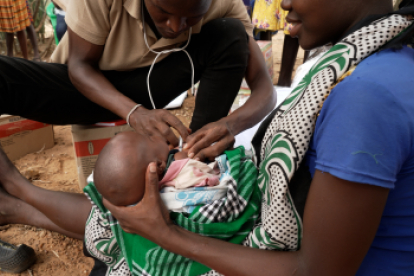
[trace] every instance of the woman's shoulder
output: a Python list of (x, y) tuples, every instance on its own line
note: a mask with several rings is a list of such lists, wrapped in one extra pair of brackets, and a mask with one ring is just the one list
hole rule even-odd
[[(376, 53), (362, 61), (356, 68), (354, 72), (335, 87), (332, 91), (332, 95), (328, 97), (328, 101), (340, 101), (342, 105), (346, 104), (351, 105), (358, 101), (365, 100), (373, 109), (375, 104), (382, 106), (388, 106), (393, 105), (397, 106), (410, 117), (414, 123), (414, 97), (412, 97), (414, 90), (414, 49), (404, 47), (399, 50), (389, 49)], [(367, 106), (367, 110), (372, 109)]]
[(378, 84), (393, 92), (395, 87), (407, 87), (407, 90), (414, 89), (413, 82), (414, 84), (414, 49), (405, 46), (401, 49), (397, 50), (389, 49), (375, 53), (364, 60), (356, 67), (356, 69), (349, 78), (345, 78), (349, 82), (354, 82), (356, 86), (361, 81), (366, 82), (370, 82)]
[(413, 165), (414, 149), (412, 142), (414, 135), (414, 83), (414, 50), (405, 48), (398, 51), (387, 50), (373, 55), (359, 64), (351, 75), (347, 77), (334, 88), (324, 103), (316, 124), (312, 148), (317, 151), (317, 169), (323, 170), (343, 179), (390, 188), (394, 187), (396, 175), (402, 170), (406, 161)]

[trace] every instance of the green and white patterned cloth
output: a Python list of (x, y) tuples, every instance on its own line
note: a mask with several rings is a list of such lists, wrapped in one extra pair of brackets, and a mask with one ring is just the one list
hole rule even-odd
[[(102, 197), (97, 191), (92, 182), (84, 190), (85, 194), (89, 197), (92, 203), (92, 210), (86, 224), (85, 235), (85, 241), (86, 247), (90, 254), (108, 265), (107, 275), (180, 275), (197, 276), (212, 270), (203, 265), (165, 250), (148, 240), (137, 235), (125, 233), (114, 218), (102, 203)], [(243, 146), (230, 151), (226, 151), (230, 172), (230, 176), (226, 178), (228, 182), (228, 190), (225, 198), (214, 201), (210, 204), (197, 207), (191, 214), (170, 212), (171, 217), (176, 224), (192, 232), (237, 244), (241, 244), (253, 228), (260, 211), (261, 193), (256, 183), (258, 171), (252, 160), (246, 158)]]
[(249, 236), (244, 245), (256, 248), (272, 250), (285, 250), (294, 251), (300, 248), (303, 230), (302, 219), (299, 215), (289, 190), (291, 180), (301, 164), (308, 149), (318, 115), (333, 86), (342, 77), (353, 67), (358, 65), (362, 60), (379, 50), (385, 45), (405, 31), (413, 22), (412, 16), (393, 14), (382, 18), (349, 34), (320, 58), (298, 85), (285, 100), (279, 109), (275, 111), (260, 142), (261, 144), (256, 156), (260, 159), (258, 184), (263, 194), (261, 220)]

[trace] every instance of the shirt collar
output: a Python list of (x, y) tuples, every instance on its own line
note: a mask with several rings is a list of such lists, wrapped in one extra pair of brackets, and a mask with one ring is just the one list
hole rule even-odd
[(125, 0), (123, 5), (125, 9), (132, 17), (141, 21), (142, 23), (142, 18), (141, 9), (142, 1), (140, 0)]

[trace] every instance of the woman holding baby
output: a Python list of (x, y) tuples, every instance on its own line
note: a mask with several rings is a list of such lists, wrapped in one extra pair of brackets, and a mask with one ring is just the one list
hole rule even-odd
[[(244, 247), (197, 235), (178, 227), (162, 215), (164, 210), (155, 189), (157, 181), (153, 173), (154, 165), (150, 165), (147, 174), (147, 190), (143, 200), (136, 208), (125, 208), (106, 205), (125, 230), (146, 237), (168, 250), (197, 261), (217, 271), (207, 274), (242, 275), (409, 275), (414, 271), (414, 168), (414, 150), (413, 146), (414, 114), (413, 86), (414, 72), (414, 51), (404, 44), (412, 42), (414, 5), (412, 1), (402, 2), (409, 7), (392, 14), (392, 1), (317, 1), (283, 0), (282, 7), (290, 12), (286, 20), (294, 25), (290, 35), (299, 37), (299, 44), (306, 50), (332, 42), (334, 46), (313, 68), (277, 111), (273, 112), (263, 124), (253, 140), (259, 171), (258, 184), (263, 194), (262, 217), (244, 243)], [(312, 178), (303, 213), (303, 201), (307, 179)], [(338, 83), (339, 78), (349, 74), (342, 81)], [(389, 65), (392, 59), (398, 66)]]
[[(198, 262), (212, 269), (207, 275), (409, 275), (414, 271), (414, 150), (413, 144), (414, 130), (414, 50), (406, 46), (413, 43), (413, 26), (414, 4), (411, 0), (402, 1), (399, 11), (393, 12), (391, 0), (344, 1), (312, 0), (283, 0), (282, 7), (290, 12), (285, 20), (293, 24), (291, 35), (298, 38), (301, 45), (306, 51), (332, 42), (333, 48), (323, 56), (277, 110), (271, 113), (261, 126), (252, 142), (255, 153), (255, 161), (259, 171), (257, 183), (262, 195), (261, 216), (241, 246), (224, 241), (198, 235), (177, 226), (169, 217), (159, 195), (157, 165), (151, 162), (146, 172), (145, 195), (135, 207), (117, 207), (104, 200), (103, 202), (125, 231), (139, 235), (169, 251)], [(27, 202), (42, 212), (42, 204), (33, 199), (24, 198), (16, 183), (24, 180), (6, 172), (7, 165), (3, 156), (0, 166), (1, 182), (7, 192)], [(64, 222), (45, 211), (49, 219), (64, 229)]]

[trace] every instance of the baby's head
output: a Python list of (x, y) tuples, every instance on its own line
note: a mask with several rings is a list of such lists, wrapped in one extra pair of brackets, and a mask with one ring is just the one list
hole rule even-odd
[(126, 206), (135, 204), (141, 200), (143, 196), (145, 188), (145, 174), (149, 163), (156, 161), (160, 176), (165, 168), (169, 150), (167, 143), (162, 138), (154, 136), (150, 137), (133, 132), (124, 132), (117, 135), (109, 141), (100, 154), (96, 163), (94, 173), (94, 183), (98, 191), (103, 197), (116, 206)]

